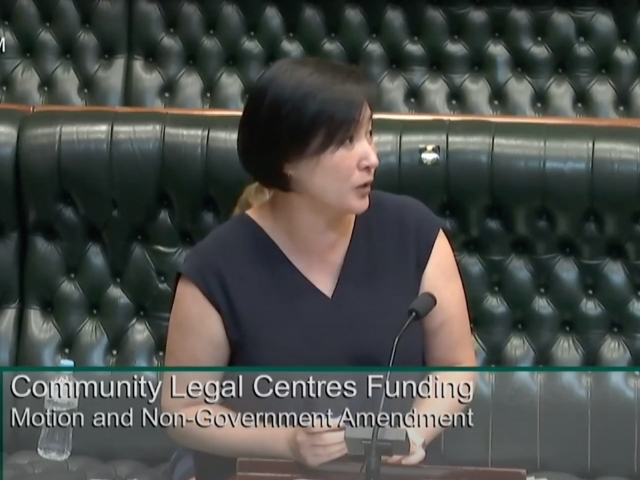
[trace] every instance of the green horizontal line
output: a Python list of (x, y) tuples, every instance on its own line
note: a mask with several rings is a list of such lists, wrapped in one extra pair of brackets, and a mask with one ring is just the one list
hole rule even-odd
[(492, 373), (509, 372), (581, 372), (585, 373), (612, 372), (640, 372), (640, 366), (603, 366), (581, 367), (541, 366), (502, 366), (490, 367), (484, 366), (472, 368), (468, 367), (396, 367), (389, 369), (382, 367), (250, 367), (179, 367), (147, 366), (77, 366), (73, 368), (56, 366), (9, 366), (0, 368), (0, 372), (14, 373), (31, 372), (56, 372), (63, 371), (86, 372), (176, 372), (221, 372), (250, 373), (254, 372), (275, 373), (298, 372), (324, 372), (341, 373), (378, 372), (390, 370), (394, 372), (462, 372), (468, 371)]

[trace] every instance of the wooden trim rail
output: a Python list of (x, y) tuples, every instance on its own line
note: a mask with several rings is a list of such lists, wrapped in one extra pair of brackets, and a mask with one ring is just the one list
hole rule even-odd
[[(640, 127), (640, 118), (611, 118), (522, 116), (506, 115), (502, 116), (492, 115), (465, 115), (433, 114), (375, 113), (374, 118), (379, 119), (403, 121), (483, 121), (497, 123), (518, 123), (537, 124), (570, 125), (633, 127)], [(44, 105), (36, 106), (13, 104), (0, 104), (0, 109), (11, 109), (31, 112), (52, 111), (89, 111), (145, 113), (160, 113), (186, 115), (225, 116), (240, 116), (241, 110), (213, 109), (164, 108), (123, 107), (91, 106)]]

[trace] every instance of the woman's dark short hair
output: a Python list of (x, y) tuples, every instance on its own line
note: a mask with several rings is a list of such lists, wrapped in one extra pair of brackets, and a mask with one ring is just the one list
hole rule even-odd
[(345, 143), (361, 123), (365, 104), (372, 109), (376, 97), (377, 87), (359, 68), (343, 63), (311, 57), (281, 59), (258, 78), (247, 98), (239, 125), (237, 145), (240, 162), (249, 175), (257, 182), (268, 188), (290, 191), (290, 183), (284, 171), (284, 165), (307, 157), (321, 154)]

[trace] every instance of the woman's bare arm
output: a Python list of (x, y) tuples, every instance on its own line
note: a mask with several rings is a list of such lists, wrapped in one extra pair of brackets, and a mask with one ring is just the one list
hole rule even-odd
[[(195, 285), (183, 276), (178, 283), (170, 319), (165, 358), (165, 366), (193, 367), (212, 366), (227, 366), (229, 358), (230, 349), (225, 329), (220, 315)], [(237, 457), (292, 458), (290, 445), (291, 429), (265, 426), (247, 427), (237, 426), (203, 427), (189, 421), (185, 426), (175, 425), (168, 432), (179, 443), (192, 449), (223, 456)], [(180, 393), (185, 391), (189, 383), (221, 380), (222, 372), (167, 372), (163, 381), (162, 396), (162, 409), (180, 417), (194, 418), (198, 412), (207, 409), (214, 413), (234, 414), (222, 405), (206, 403), (204, 398), (182, 398)]]

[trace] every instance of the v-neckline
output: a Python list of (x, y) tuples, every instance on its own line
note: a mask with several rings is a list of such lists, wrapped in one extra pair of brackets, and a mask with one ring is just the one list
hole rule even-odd
[(350, 259), (353, 256), (352, 251), (359, 230), (358, 226), (360, 222), (360, 215), (356, 215), (354, 221), (348, 245), (344, 255), (332, 293), (328, 295), (306, 276), (293, 262), (277, 243), (256, 220), (243, 211), (242, 215), (255, 229), (261, 236), (265, 238), (268, 244), (285, 263), (289, 269), (307, 285), (324, 299), (330, 302), (335, 300), (340, 291), (340, 285), (344, 282), (344, 278), (349, 267)]

